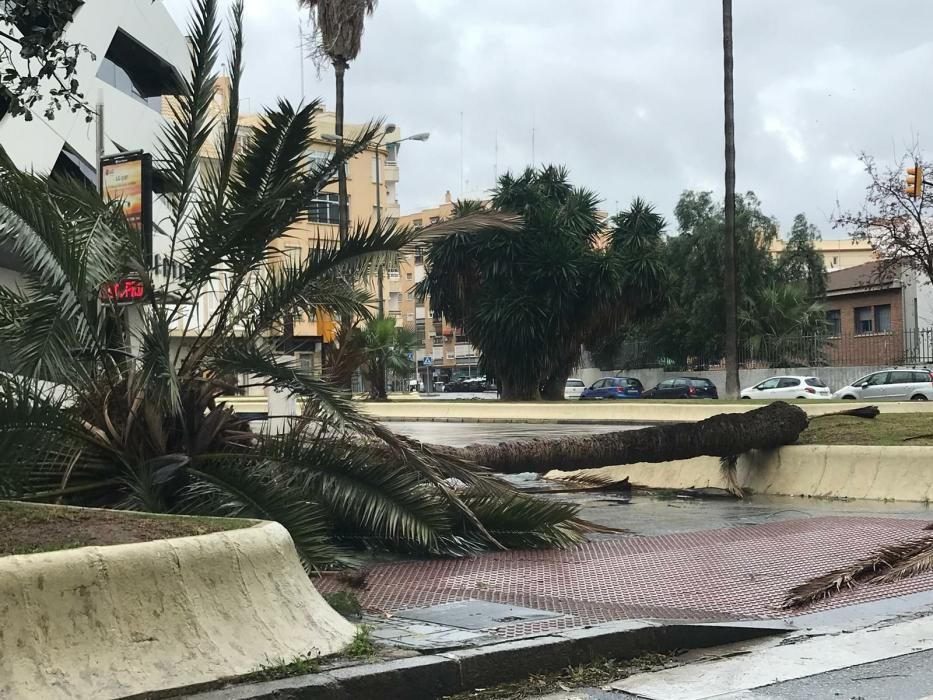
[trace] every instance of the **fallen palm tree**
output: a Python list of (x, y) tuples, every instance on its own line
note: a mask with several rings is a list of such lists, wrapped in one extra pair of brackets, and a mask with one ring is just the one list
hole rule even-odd
[(482, 465), (498, 473), (545, 472), (554, 469), (571, 470), (647, 462), (655, 463), (709, 456), (730, 460), (750, 450), (772, 449), (795, 442), (808, 423), (808, 417), (802, 408), (782, 402), (776, 402), (744, 413), (721, 414), (693, 423), (679, 423), (634, 430), (622, 430), (601, 434), (515, 441), (492, 445), (476, 444), (461, 448), (436, 448), (441, 451)]

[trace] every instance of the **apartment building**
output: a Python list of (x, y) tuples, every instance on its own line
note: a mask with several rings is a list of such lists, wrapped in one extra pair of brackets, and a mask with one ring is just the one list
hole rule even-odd
[[(850, 239), (840, 239), (836, 240), (820, 240), (814, 241), (814, 248), (823, 256), (825, 269), (830, 272), (854, 267), (869, 263), (875, 259), (872, 248), (867, 241), (858, 241)], [(786, 240), (776, 239), (770, 244), (770, 251), (772, 255), (777, 256), (786, 248)]]
[[(78, 62), (76, 78), (91, 105), (102, 104), (104, 113), (104, 141), (100, 148), (108, 155), (138, 150), (154, 153), (165, 121), (160, 111), (162, 96), (178, 92), (188, 59), (184, 36), (160, 0), (95, 0), (79, 5), (63, 35), (64, 40), (86, 46), (90, 52), (82, 54)], [(60, 110), (51, 122), (39, 111), (32, 121), (5, 115), (0, 104), (0, 144), (18, 167), (44, 173), (55, 172), (83, 178), (96, 186), (98, 146), (96, 125), (86, 123), (84, 112), (72, 113), (69, 109)], [(17, 260), (0, 250), (0, 284), (17, 284)], [(153, 251), (157, 254), (168, 249), (169, 239), (155, 228), (153, 238)], [(157, 222), (168, 213), (159, 197), (156, 183), (152, 219)]]
[[(443, 319), (434, 320), (429, 298), (420, 304), (410, 291), (410, 286), (424, 278), (425, 271), (423, 255), (417, 253), (412, 256), (407, 256), (400, 267), (399, 316), (403, 324), (417, 331), (422, 344), (415, 353), (420, 377), (425, 378), (425, 358), (430, 356), (430, 373), (434, 382), (446, 382), (461, 376), (473, 376), (477, 374), (478, 352), (469, 342), (461, 329)], [(399, 220), (401, 224), (422, 227), (444, 220), (452, 215), (454, 206), (449, 190), (440, 205), (402, 216)]]

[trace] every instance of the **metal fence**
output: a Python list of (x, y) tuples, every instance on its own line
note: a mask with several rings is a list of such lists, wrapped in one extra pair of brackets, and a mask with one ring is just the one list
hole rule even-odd
[[(933, 365), (933, 328), (908, 331), (836, 336), (817, 335), (788, 337), (769, 337), (741, 341), (739, 349), (739, 365), (747, 369), (790, 367), (846, 366)], [(720, 356), (705, 356), (699, 353), (678, 357), (671, 357), (658, 352), (656, 343), (645, 339), (632, 339), (621, 344), (613, 359), (613, 366), (602, 369), (627, 369), (664, 368), (675, 370), (719, 369), (724, 367), (724, 359)]]

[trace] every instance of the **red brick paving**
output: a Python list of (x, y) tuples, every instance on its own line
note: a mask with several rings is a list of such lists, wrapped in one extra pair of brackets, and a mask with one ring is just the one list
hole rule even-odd
[[(374, 567), (370, 572), (365, 591), (356, 591), (365, 609), (385, 613), (467, 599), (478, 599), (561, 612), (567, 617), (501, 627), (495, 633), (504, 637), (517, 637), (607, 621), (636, 618), (711, 620), (786, 617), (777, 607), (786, 591), (794, 585), (865, 556), (880, 546), (928, 534), (921, 530), (930, 521), (857, 517), (824, 517), (734, 528), (640, 538), (629, 537), (595, 541), (571, 549), (503, 552), (472, 558), (408, 562)], [(808, 612), (933, 590), (933, 572), (891, 584), (862, 586), (808, 608)], [(322, 593), (337, 589), (341, 585), (331, 578), (316, 582)]]

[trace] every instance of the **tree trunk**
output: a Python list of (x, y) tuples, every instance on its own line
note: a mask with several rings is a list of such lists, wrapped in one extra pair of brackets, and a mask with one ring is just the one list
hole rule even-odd
[(564, 395), (566, 382), (570, 374), (570, 370), (560, 370), (553, 373), (546, 381), (541, 392), (543, 399), (547, 401), (559, 401), (564, 400)]
[(771, 449), (794, 442), (809, 423), (806, 414), (800, 407), (781, 402), (776, 402), (745, 413), (722, 414), (694, 423), (673, 424), (634, 430), (542, 440), (526, 440), (490, 445), (476, 444), (461, 448), (437, 448), (446, 453), (478, 463), (500, 473), (544, 472), (554, 469), (579, 469), (647, 462), (656, 463), (703, 456), (724, 457), (736, 456), (753, 449)]
[(725, 271), (724, 288), (726, 321), (725, 326), (725, 352), (726, 372), (725, 393), (728, 398), (738, 398), (739, 392), (737, 317), (737, 300), (735, 226), (735, 143), (733, 74), (732, 0), (723, 0), (724, 103), (725, 161), (725, 212), (724, 261)]
[[(334, 59), (336, 88), (335, 125), (335, 134), (337, 138), (335, 146), (336, 155), (339, 159), (344, 151), (343, 137), (344, 133), (344, 75), (348, 64), (342, 59)], [(341, 164), (338, 170), (338, 232), (340, 243), (345, 243), (349, 234), (349, 210), (347, 186), (346, 168)], [(341, 321), (349, 328), (350, 320), (346, 315)]]
[(537, 401), (541, 399), (540, 389), (535, 385), (525, 384), (509, 380), (503, 379), (501, 383), (501, 393), (500, 398), (504, 401)]

